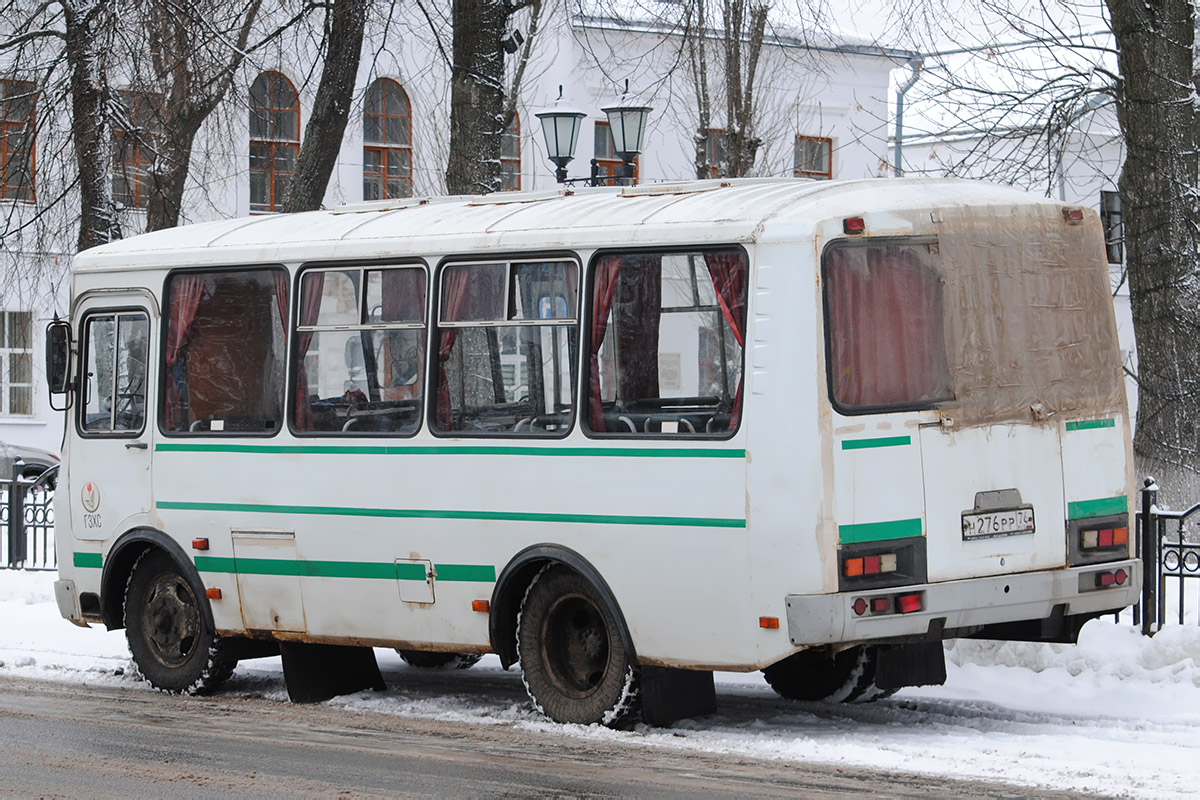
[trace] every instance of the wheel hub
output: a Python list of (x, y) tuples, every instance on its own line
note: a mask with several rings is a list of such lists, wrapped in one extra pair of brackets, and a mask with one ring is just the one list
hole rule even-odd
[(179, 576), (166, 574), (160, 576), (153, 582), (143, 609), (143, 627), (147, 642), (156, 658), (166, 666), (181, 666), (191, 656), (197, 643), (200, 624), (198, 608), (190, 589)]

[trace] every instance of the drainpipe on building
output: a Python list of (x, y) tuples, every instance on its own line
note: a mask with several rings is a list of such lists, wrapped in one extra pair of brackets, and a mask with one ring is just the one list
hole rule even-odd
[(898, 87), (896, 94), (896, 108), (893, 171), (894, 177), (902, 177), (903, 116), (905, 95), (919, 80), (924, 60), (922, 54), (914, 54), (905, 65), (911, 69), (911, 74), (905, 82)]

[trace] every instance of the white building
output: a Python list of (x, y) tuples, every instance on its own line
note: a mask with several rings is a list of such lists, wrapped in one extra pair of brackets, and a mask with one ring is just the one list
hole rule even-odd
[[(617, 164), (601, 107), (615, 98), (626, 80), (653, 111), (636, 175), (641, 183), (695, 178), (696, 96), (679, 55), (684, 40), (661, 24), (567, 15), (562, 7), (548, 4), (516, 104), (518, 115), (503, 146), (502, 169), (506, 189), (551, 189), (556, 184), (535, 114), (562, 95), (587, 114), (570, 175), (584, 177), (594, 156), (605, 174)], [(49, 407), (42, 366), (44, 327), (50, 318), (68, 309), (68, 270), (75, 234), (69, 220), (56, 231), (41, 233), (34, 217), (65, 190), (71, 181), (69, 159), (40, 158), (38, 154), (69, 151), (67, 108), (36, 100), (36, 86), (14, 78), (0, 81), (6, 100), (1, 104), (5, 169), (0, 194), (7, 226), (0, 225), (0, 246), (6, 254), (0, 303), (0, 440), (58, 450), (63, 416)], [(819, 178), (857, 178), (886, 173), (889, 76), (910, 54), (853, 41), (817, 41), (776, 33), (770, 36), (759, 67), (758, 174)], [(424, 19), (369, 30), (356, 90), (357, 101), (326, 196), (326, 206), (361, 200), (444, 193), (449, 131), (449, 68)], [(298, 33), (252, 55), (221, 108), (204, 125), (197, 139), (181, 223), (276, 211), (312, 109), (316, 86), (312, 40)], [(125, 140), (118, 131), (114, 138), (115, 187), (125, 236), (145, 228), (143, 179), (152, 154), (143, 143)], [(153, 135), (153, 99), (132, 86), (122, 94), (129, 115)], [(711, 174), (719, 175), (720, 128), (710, 135)]]

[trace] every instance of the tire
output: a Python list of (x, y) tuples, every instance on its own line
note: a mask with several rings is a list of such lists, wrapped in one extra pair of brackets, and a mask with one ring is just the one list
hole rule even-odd
[(127, 640), (137, 670), (141, 677), (161, 691), (199, 695), (214, 693), (230, 676), (237, 662), (223, 651), (222, 643), (205, 620), (200, 599), (186, 576), (167, 554), (159, 550), (147, 550), (136, 561), (126, 587), (124, 614)]
[(781, 697), (794, 700), (838, 702), (871, 702), (888, 697), (895, 693), (895, 689), (882, 690), (874, 685), (878, 650), (872, 646), (858, 646), (839, 652), (832, 659), (824, 649), (816, 648), (797, 653), (762, 670), (766, 681)]
[(469, 669), (481, 660), (482, 654), (468, 653), (438, 652), (396, 649), (396, 651), (403, 660), (411, 666), (426, 669)]
[(562, 565), (551, 565), (540, 571), (527, 590), (517, 620), (517, 644), (524, 684), (536, 710), (557, 722), (621, 727), (634, 721), (640, 709), (638, 674), (626, 649), (619, 623), (610, 612), (600, 593), (589, 580)]

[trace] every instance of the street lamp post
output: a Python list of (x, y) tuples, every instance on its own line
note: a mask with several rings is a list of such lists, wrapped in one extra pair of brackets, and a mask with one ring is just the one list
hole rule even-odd
[[(555, 178), (560, 185), (581, 182), (594, 186), (600, 185), (597, 162), (593, 158), (591, 173), (587, 178), (568, 178), (566, 166), (574, 157), (581, 122), (588, 115), (564, 102), (560, 85), (558, 99), (549, 107), (535, 114), (541, 123), (549, 159), (556, 165)], [(623, 162), (614, 178), (616, 185), (631, 185), (634, 172), (634, 163), (642, 148), (646, 120), (652, 108), (644, 105), (636, 105), (629, 94), (627, 81), (625, 92), (612, 104), (602, 109), (608, 119), (615, 150)]]

